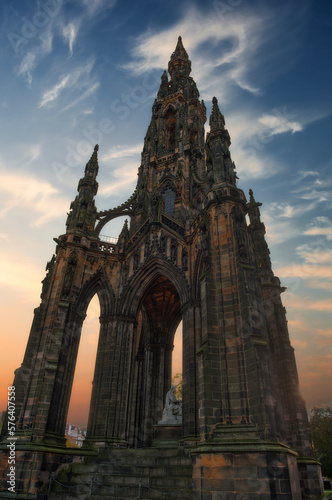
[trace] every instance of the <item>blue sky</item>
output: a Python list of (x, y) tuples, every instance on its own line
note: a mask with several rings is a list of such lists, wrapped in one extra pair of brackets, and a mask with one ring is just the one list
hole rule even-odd
[[(274, 271), (288, 289), (283, 295), (292, 343), (295, 348), (303, 395), (309, 405), (331, 401), (332, 353), (331, 299), (332, 285), (331, 166), (332, 88), (332, 5), (329, 1), (243, 0), (207, 0), (203, 2), (91, 0), (17, 0), (13, 2), (5, 0), (0, 3), (1, 44), (0, 49), (1, 78), (0, 83), (0, 217), (1, 273), (2, 360), (4, 385), (11, 383), (13, 370), (21, 364), (34, 308), (38, 305), (45, 265), (56, 249), (52, 238), (64, 233), (66, 214), (94, 145), (99, 142), (99, 191), (96, 202), (99, 209), (112, 208), (128, 198), (135, 186), (143, 141), (151, 115), (151, 107), (159, 86), (160, 79), (180, 34), (192, 62), (192, 74), (210, 113), (212, 96), (218, 98), (232, 140), (231, 153), (237, 167), (239, 185), (246, 193), (252, 188), (257, 201), (263, 202), (262, 219), (266, 225)], [(105, 228), (106, 234), (118, 236), (119, 226)]]

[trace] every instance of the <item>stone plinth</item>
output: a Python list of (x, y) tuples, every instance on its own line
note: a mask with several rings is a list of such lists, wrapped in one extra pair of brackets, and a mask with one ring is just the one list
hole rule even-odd
[(192, 452), (193, 462), (193, 500), (206, 499), (233, 499), (237, 498), (249, 500), (271, 500), (277, 498), (281, 500), (301, 500), (302, 498), (295, 455), (276, 451), (259, 450), (254, 447), (246, 452), (244, 448), (235, 452), (228, 450), (223, 451), (222, 447), (214, 446)]
[(164, 447), (168, 445), (173, 447), (182, 437), (182, 425), (162, 425), (159, 424), (154, 426), (154, 437), (152, 445), (153, 447), (160, 446)]

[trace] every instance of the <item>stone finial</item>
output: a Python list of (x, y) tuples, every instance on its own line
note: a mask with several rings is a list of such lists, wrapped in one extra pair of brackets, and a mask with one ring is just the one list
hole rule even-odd
[(94, 179), (96, 179), (98, 172), (99, 168), (98, 163), (98, 155), (97, 155), (99, 148), (99, 144), (95, 145), (94, 150), (92, 154), (90, 159), (86, 165), (85, 172), (85, 177), (91, 177)]
[(212, 101), (213, 107), (212, 105), (212, 110), (210, 118), (210, 122), (211, 131), (213, 131), (219, 129), (224, 129), (225, 125), (225, 121), (224, 117), (221, 112), (219, 107), (217, 98), (213, 97)]
[(256, 201), (254, 197), (253, 190), (251, 189), (249, 189), (249, 196), (250, 200), (249, 201), (250, 205), (255, 206), (253, 207), (257, 207), (262, 206), (262, 203), (256, 202)]
[(173, 73), (176, 71), (180, 73), (185, 76), (189, 76), (191, 69), (191, 62), (189, 59), (188, 54), (183, 45), (181, 36), (179, 36), (177, 44), (175, 50), (172, 54), (168, 66), (168, 71), (172, 78)]
[(260, 216), (260, 212), (259, 207), (262, 206), (262, 203), (256, 202), (252, 189), (250, 189), (249, 192), (249, 197), (248, 212), (251, 224), (256, 224), (261, 222)]

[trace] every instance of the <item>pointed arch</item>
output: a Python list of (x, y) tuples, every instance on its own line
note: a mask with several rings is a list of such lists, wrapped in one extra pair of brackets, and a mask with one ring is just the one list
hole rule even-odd
[(164, 130), (163, 139), (166, 146), (166, 150), (170, 150), (175, 147), (176, 135), (176, 115), (177, 111), (175, 107), (171, 104), (169, 104), (164, 111), (162, 115), (164, 123)]
[(152, 444), (154, 426), (161, 420), (166, 394), (171, 385), (172, 373), (172, 356), (175, 331), (182, 318), (182, 309), (189, 299), (189, 288), (184, 274), (176, 267), (158, 256), (154, 256), (138, 269), (122, 293), (122, 301), (118, 315), (122, 317), (134, 317), (136, 321), (133, 337), (132, 368), (129, 386), (129, 398), (133, 409), (129, 426), (132, 430), (131, 443), (135, 446), (148, 446)]
[(176, 267), (170, 263), (158, 257), (154, 257), (142, 265), (130, 281), (127, 287), (123, 290), (119, 305), (119, 314), (135, 317), (135, 315), (143, 295), (148, 286), (159, 277), (163, 276), (173, 284), (176, 289), (180, 299), (181, 307), (183, 307), (190, 299), (190, 294), (187, 280), (184, 274)]
[(160, 189), (163, 201), (163, 212), (170, 217), (174, 217), (175, 210), (176, 188), (175, 184), (172, 179), (171, 181), (169, 178), (163, 182)]
[(171, 116), (171, 114), (175, 115), (177, 111), (176, 107), (171, 103), (169, 103), (165, 108), (163, 111), (162, 116), (163, 118), (167, 120), (167, 117)]
[(114, 311), (115, 297), (112, 287), (104, 271), (99, 270), (84, 284), (76, 300), (73, 310), (80, 315), (85, 315), (86, 311), (91, 300), (94, 295), (97, 294), (99, 299), (101, 316), (108, 316)]
[(167, 189), (171, 189), (176, 193), (177, 188), (176, 185), (174, 176), (169, 174), (165, 174), (161, 179), (159, 188), (161, 193), (162, 193)]
[[(115, 300), (113, 291), (111, 286), (104, 271), (100, 270), (95, 273), (83, 286), (72, 307), (68, 309), (65, 315), (63, 327), (64, 335), (59, 354), (59, 361), (55, 376), (54, 389), (50, 404), (50, 410), (46, 426), (46, 432), (60, 435), (64, 435), (66, 421), (74, 375), (83, 322), (85, 317), (88, 306), (93, 296), (97, 293), (100, 305), (101, 317), (106, 317), (113, 313)], [(102, 349), (99, 344), (98, 350)]]
[(99, 221), (96, 225), (94, 232), (95, 235), (98, 236), (105, 225), (116, 218), (125, 216), (130, 218), (135, 214), (134, 210), (125, 207), (125, 208), (121, 210), (113, 209), (110, 210), (102, 213), (99, 217)]

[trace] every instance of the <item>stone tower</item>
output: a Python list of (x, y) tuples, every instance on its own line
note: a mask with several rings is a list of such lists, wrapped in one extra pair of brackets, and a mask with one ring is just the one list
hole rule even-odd
[[(24, 360), (15, 374), (17, 427), (16, 432), (16, 491), (35, 493), (70, 452), (65, 447), (65, 427), (82, 325), (90, 299), (97, 293), (100, 304), (100, 330), (87, 433), (82, 456), (110, 456), (115, 449), (133, 449), (155, 447), (166, 394), (170, 387), (173, 341), (178, 323), (183, 321), (183, 380), (182, 427), (177, 433), (177, 446), (190, 452), (193, 480), (192, 499), (236, 498), (259, 499), (321, 498), (320, 466), (313, 458), (305, 406), (301, 397), (293, 349), (290, 344), (279, 280), (273, 273), (258, 204), (250, 190), (249, 202), (236, 183), (237, 177), (229, 149), (231, 142), (217, 99), (213, 98), (209, 132), (205, 138), (206, 109), (191, 74), (191, 63), (180, 38), (161, 81), (144, 144), (136, 189), (131, 197), (117, 208), (98, 213), (94, 199), (98, 189), (98, 145), (94, 150), (78, 186), (78, 194), (71, 205), (65, 234), (56, 239), (56, 253), (48, 264), (42, 290), (40, 306), (36, 309)], [(115, 244), (101, 241), (100, 232), (110, 220), (123, 215), (129, 216)], [(2, 450), (9, 444), (5, 423), (2, 439)], [(169, 430), (165, 430), (166, 440), (173, 438)], [(2, 465), (6, 464), (6, 453), (2, 451)]]

